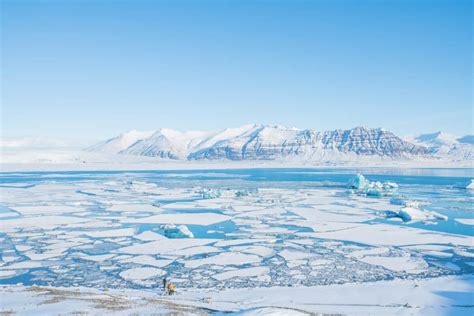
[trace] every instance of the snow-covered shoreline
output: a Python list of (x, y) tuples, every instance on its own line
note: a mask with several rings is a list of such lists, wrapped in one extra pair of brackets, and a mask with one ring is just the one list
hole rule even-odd
[(474, 168), (473, 163), (468, 161), (459, 162), (439, 161), (395, 161), (391, 160), (381, 161), (374, 161), (319, 163), (296, 163), (281, 161), (180, 161), (158, 160), (154, 161), (150, 159), (150, 161), (122, 162), (115, 162), (59, 163), (0, 163), (0, 172), (23, 172), (76, 171), (122, 171), (145, 170), (206, 170), (229, 169), (281, 168), (313, 168), (317, 169), (332, 168), (397, 168), (401, 169), (428, 168), (440, 168), (463, 169)]
[(474, 311), (474, 296), (473, 291), (474, 275), (462, 275), (416, 280), (398, 280), (305, 287), (291, 287), (247, 288), (218, 291), (195, 289), (177, 292), (173, 297), (161, 296), (159, 290), (155, 291), (124, 289), (111, 289), (105, 290), (81, 287), (66, 288), (21, 286), (0, 286), (1, 308), (0, 312), (11, 312), (21, 315), (46, 313), (72, 313), (86, 312), (93, 315), (115, 314), (120, 315), (164, 313), (206, 314), (216, 312), (228, 312), (246, 315), (252, 315), (266, 311), (280, 312), (280, 315), (307, 315), (316, 313), (356, 315), (379, 314), (390, 315), (471, 315)]

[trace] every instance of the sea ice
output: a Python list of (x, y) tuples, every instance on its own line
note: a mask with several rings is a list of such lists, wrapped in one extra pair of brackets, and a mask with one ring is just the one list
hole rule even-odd
[(156, 277), (165, 275), (165, 271), (155, 268), (143, 267), (141, 268), (134, 268), (123, 271), (119, 274), (123, 279), (131, 281), (138, 281), (150, 279)]
[(264, 257), (270, 257), (275, 254), (274, 250), (270, 248), (262, 246), (235, 246), (237, 247), (233, 247), (229, 250), (234, 251), (245, 253), (258, 255)]
[(196, 255), (201, 254), (218, 253), (223, 251), (213, 246), (199, 246), (197, 247), (193, 247), (182, 249), (177, 250), (166, 253), (171, 256), (182, 256), (187, 257)]
[(385, 257), (375, 256), (364, 256), (366, 257), (358, 258), (357, 260), (373, 265), (378, 265), (383, 267), (392, 271), (401, 272), (403, 271), (409, 273), (418, 274), (424, 272), (428, 268), (428, 264), (424, 260), (420, 258), (404, 256), (400, 257), (389, 256)]
[(454, 219), (455, 221), (465, 225), (468, 225), (473, 226), (474, 224), (474, 218), (458, 218)]
[(86, 232), (83, 234), (93, 238), (102, 238), (115, 237), (119, 237), (123, 236), (128, 237), (132, 236), (136, 233), (134, 228), (123, 228), (125, 229), (107, 230), (90, 232)]
[(138, 235), (134, 236), (134, 238), (144, 241), (154, 241), (166, 239), (166, 237), (162, 235), (156, 233), (152, 231), (146, 231)]
[(217, 198), (221, 196), (221, 192), (219, 190), (209, 189), (203, 189), (198, 192), (204, 200), (205, 199), (212, 199)]
[(470, 183), (466, 185), (466, 189), (473, 190), (474, 190), (474, 179), (471, 179)]
[(177, 226), (173, 224), (166, 224), (161, 227), (164, 231), (165, 236), (168, 238), (194, 238), (193, 234), (185, 225), (181, 225)]
[(221, 281), (229, 279), (236, 277), (240, 278), (253, 277), (258, 276), (265, 275), (269, 273), (269, 269), (266, 267), (250, 267), (252, 268), (236, 269), (238, 270), (229, 271), (212, 275), (212, 278)]
[(174, 224), (197, 225), (210, 225), (221, 222), (231, 219), (231, 217), (224, 215), (213, 213), (200, 213), (198, 214), (163, 214), (147, 217), (135, 219), (124, 219), (123, 222), (128, 223), (145, 223), (150, 224), (154, 223), (159, 224)]
[(398, 212), (398, 216), (402, 218), (405, 221), (427, 220), (433, 219), (446, 220), (448, 219), (447, 216), (437, 213), (438, 212), (420, 210), (420, 209), (412, 207), (404, 207)]
[(131, 258), (127, 258), (120, 261), (126, 263), (134, 263), (142, 265), (146, 265), (161, 268), (166, 266), (173, 262), (173, 260), (163, 260), (165, 259), (158, 260), (155, 258), (151, 256), (147, 255), (142, 255), (138, 256), (135, 256)]
[(204, 265), (214, 264), (217, 265), (241, 265), (251, 263), (257, 263), (261, 261), (261, 257), (254, 255), (239, 253), (229, 252), (221, 253), (215, 256), (205, 258), (201, 259), (189, 260), (184, 262), (185, 267), (190, 268), (195, 268)]
[(135, 255), (148, 254), (153, 255), (170, 253), (174, 251), (186, 248), (197, 246), (207, 245), (213, 243), (218, 240), (214, 239), (197, 239), (193, 238), (175, 239), (170, 239), (166, 238), (161, 240), (136, 244), (129, 246), (117, 249), (115, 252), (127, 254), (137, 254)]

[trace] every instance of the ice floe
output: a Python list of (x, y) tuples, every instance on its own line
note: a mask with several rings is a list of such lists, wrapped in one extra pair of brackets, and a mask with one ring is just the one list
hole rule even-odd
[(238, 278), (253, 277), (258, 276), (265, 275), (269, 273), (269, 269), (266, 267), (253, 267), (249, 268), (246, 268), (229, 271), (212, 275), (212, 278), (216, 279), (220, 281), (221, 281), (233, 278)]
[(167, 224), (160, 227), (164, 230), (165, 237), (169, 238), (194, 238), (194, 236), (192, 232), (184, 225), (179, 225), (179, 226), (172, 224)]
[(123, 228), (125, 229), (107, 230), (91, 232), (85, 232), (84, 235), (95, 238), (120, 237), (125, 236), (125, 237), (129, 237), (134, 235), (135, 233), (135, 229), (133, 228)]
[(187, 225), (191, 224), (198, 225), (209, 225), (229, 220), (232, 219), (228, 216), (214, 213), (201, 213), (197, 214), (163, 214), (141, 218), (135, 219), (124, 219), (123, 222), (126, 223), (145, 223), (168, 224), (183, 224)]
[(142, 268), (134, 268), (122, 271), (119, 275), (123, 278), (130, 281), (137, 281), (146, 280), (151, 278), (160, 277), (164, 275), (165, 271), (155, 268), (144, 267)]
[(239, 253), (229, 252), (218, 254), (217, 255), (201, 259), (189, 260), (184, 262), (185, 267), (191, 268), (195, 268), (204, 265), (212, 264), (217, 265), (241, 265), (251, 263), (257, 263), (261, 261), (261, 257), (255, 255)]

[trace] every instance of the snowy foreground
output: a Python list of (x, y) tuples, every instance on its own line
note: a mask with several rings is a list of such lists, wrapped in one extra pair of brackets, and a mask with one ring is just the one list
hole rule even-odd
[(202, 315), (219, 312), (229, 312), (241, 315), (308, 315), (312, 314), (387, 315), (391, 314), (404, 315), (472, 315), (474, 307), (473, 301), (474, 275), (456, 277), (443, 277), (418, 281), (410, 280), (403, 280), (372, 282), (360, 284), (350, 284), (292, 288), (284, 287), (226, 290), (218, 292), (205, 290), (189, 290), (172, 297), (160, 296), (147, 291), (135, 290), (115, 290), (103, 291), (87, 288), (62, 288), (10, 286), (0, 288), (2, 308), (3, 312), (11, 311), (21, 314), (89, 313), (102, 315), (107, 314), (125, 315), (134, 314), (173, 313), (189, 315)]
[[(262, 173), (221, 171), (149, 173), (60, 173), (2, 174), (0, 180), (1, 207), (0, 212), (0, 311), (4, 313), (49, 314), (74, 312), (138, 314), (177, 312), (185, 314), (201, 314), (217, 312), (240, 312), (252, 315), (278, 312), (283, 315), (303, 313), (382, 314), (473, 314), (474, 263), (472, 190), (455, 184), (462, 178), (444, 178), (413, 181), (412, 177), (398, 177), (406, 183), (375, 182), (358, 175), (347, 188), (347, 175), (335, 174), (323, 182), (288, 181), (310, 175), (316, 171), (290, 171), (266, 171)], [(163, 296), (161, 286), (164, 275), (176, 284), (177, 296)]]

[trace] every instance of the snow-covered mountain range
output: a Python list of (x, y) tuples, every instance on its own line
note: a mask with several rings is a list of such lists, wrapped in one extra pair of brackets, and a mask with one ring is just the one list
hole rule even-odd
[(156, 131), (142, 132), (133, 130), (99, 143), (86, 149), (91, 152), (99, 152), (111, 154), (122, 154), (166, 158), (176, 160), (280, 160), (311, 161), (326, 161), (330, 160), (345, 161), (371, 159), (412, 160), (415, 159), (447, 159), (453, 161), (474, 160), (474, 148), (473, 135), (469, 135), (459, 138), (442, 133), (426, 134), (416, 137), (402, 138), (384, 129), (359, 127), (347, 130), (319, 131), (312, 129), (301, 129), (278, 126), (252, 124), (213, 132), (192, 131), (184, 132), (163, 128)]

